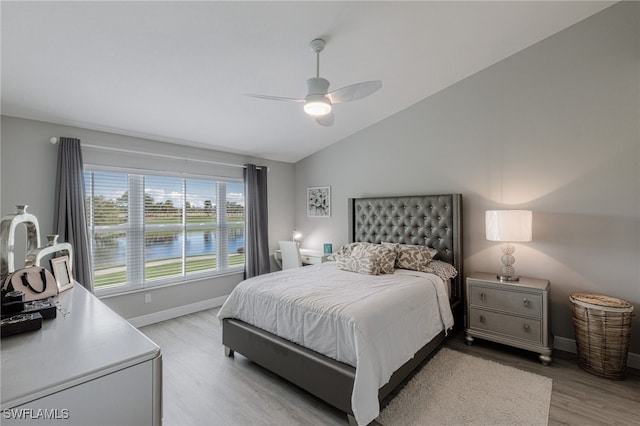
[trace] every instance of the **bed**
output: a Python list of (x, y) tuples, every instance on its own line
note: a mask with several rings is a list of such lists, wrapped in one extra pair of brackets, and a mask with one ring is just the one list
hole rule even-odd
[[(375, 418), (381, 402), (419, 366), (440, 347), (448, 330), (444, 325), (418, 347), (397, 345), (389, 339), (391, 350), (378, 351), (369, 325), (364, 337), (354, 337), (354, 342), (336, 338), (344, 346), (363, 347), (356, 360), (336, 350), (328, 357), (311, 341), (294, 343), (297, 339), (287, 339), (280, 337), (268, 327), (260, 328), (251, 319), (233, 317), (226, 301), (219, 315), (223, 329), (222, 340), (227, 356), (232, 356), (235, 351), (302, 388), (346, 413), (350, 424), (366, 424)], [(459, 274), (450, 280), (448, 292), (444, 297), (457, 324), (462, 324), (462, 255), (461, 194), (349, 199), (349, 242), (396, 243), (408, 245), (425, 245), (437, 251), (433, 258), (454, 265)], [(343, 272), (329, 265), (319, 265), (292, 272), (284, 271), (264, 276), (267, 281), (290, 280), (295, 283), (305, 275), (323, 273), (332, 277), (329, 281), (341, 279)], [(388, 372), (388, 365), (378, 364), (377, 353), (384, 353), (383, 358), (407, 359)], [(375, 411), (360, 402), (362, 394), (372, 394), (377, 394)], [(369, 369), (385, 376), (378, 389), (371, 387)], [(412, 278), (401, 277), (402, 273), (394, 273), (400, 280), (421, 280), (418, 273), (409, 274)], [(237, 294), (229, 297), (241, 305), (246, 300)], [(386, 323), (378, 322), (381, 334), (388, 333)], [(433, 291), (442, 296), (435, 278)], [(412, 353), (395, 356), (396, 352), (405, 352), (410, 348)], [(370, 349), (363, 346), (362, 342), (372, 342)], [(377, 307), (375, 297), (370, 301)], [(364, 306), (362, 301), (357, 306)]]

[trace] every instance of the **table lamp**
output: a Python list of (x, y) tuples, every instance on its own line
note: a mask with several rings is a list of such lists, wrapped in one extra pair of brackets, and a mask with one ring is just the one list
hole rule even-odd
[(292, 234), (292, 240), (295, 241), (298, 245), (299, 246), (302, 238), (302, 234), (300, 231), (294, 230)]
[(515, 275), (515, 270), (513, 266), (515, 259), (513, 255), (515, 248), (512, 242), (526, 242), (532, 240), (532, 211), (528, 210), (488, 210), (485, 215), (486, 231), (486, 239), (490, 241), (496, 241), (503, 242), (502, 249), (502, 265), (500, 273), (497, 277), (500, 281), (510, 282), (519, 281), (519, 277)]

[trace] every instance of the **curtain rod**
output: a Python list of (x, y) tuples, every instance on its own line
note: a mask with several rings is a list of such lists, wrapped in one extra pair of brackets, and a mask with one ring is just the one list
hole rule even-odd
[[(119, 148), (107, 147), (82, 143), (81, 142), (81, 146), (87, 148), (100, 149), (110, 151), (156, 157), (161, 158), (176, 159), (176, 157), (174, 156), (163, 154), (152, 153), (134, 150)], [(231, 167), (246, 168), (246, 166), (244, 165), (230, 163), (218, 162), (209, 160), (193, 159), (186, 159), (185, 157), (184, 161), (196, 162), (201, 163), (218, 165)], [(53, 137), (49, 140), (54, 145), (58, 143), (58, 137)], [(258, 170), (264, 168), (264, 166), (257, 166)], [(267, 172), (269, 169), (267, 166)]]

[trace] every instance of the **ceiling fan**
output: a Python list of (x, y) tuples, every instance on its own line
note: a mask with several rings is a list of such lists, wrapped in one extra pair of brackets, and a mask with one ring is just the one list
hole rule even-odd
[(304, 111), (308, 114), (315, 117), (317, 123), (323, 126), (332, 126), (334, 122), (334, 116), (332, 110), (332, 104), (348, 102), (364, 98), (374, 93), (382, 87), (382, 82), (378, 80), (362, 82), (350, 85), (328, 92), (330, 82), (319, 76), (319, 64), (320, 52), (322, 52), (326, 44), (323, 39), (315, 39), (310, 42), (311, 50), (316, 53), (317, 60), (316, 69), (316, 76), (307, 80), (307, 95), (301, 99), (255, 94), (247, 94), (247, 96), (270, 100), (304, 103)]

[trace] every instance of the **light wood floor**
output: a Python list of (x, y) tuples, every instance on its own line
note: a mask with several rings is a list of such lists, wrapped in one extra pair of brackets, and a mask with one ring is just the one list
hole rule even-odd
[[(221, 328), (216, 318), (217, 308), (140, 328), (144, 333), (161, 347), (163, 355), (163, 400), (164, 426), (227, 425), (347, 425), (346, 415), (236, 354), (234, 358), (225, 358), (221, 342)], [(446, 340), (447, 347), (552, 378), (553, 388), (548, 425), (640, 425), (640, 371), (629, 370), (625, 381), (611, 381), (584, 372), (575, 364), (575, 355), (556, 351), (552, 365), (546, 367), (537, 362), (537, 354), (479, 340), (472, 346), (465, 345), (462, 332)]]

